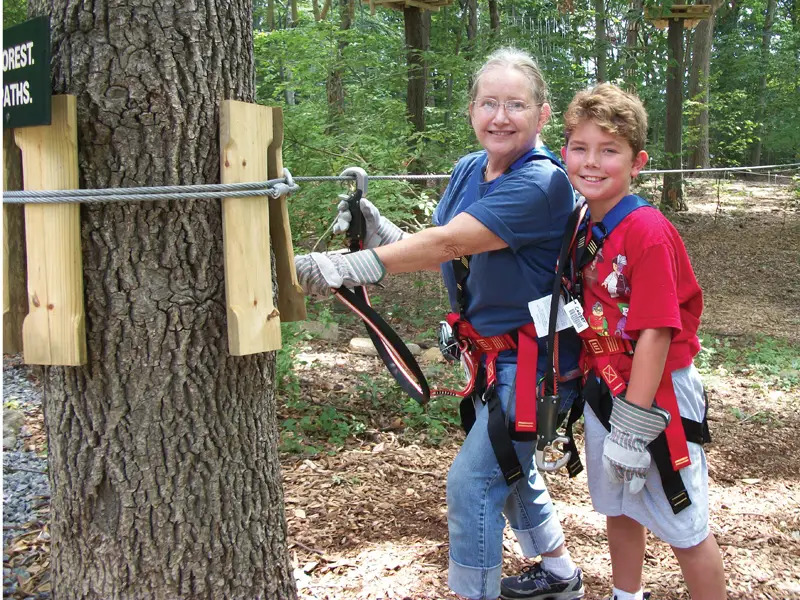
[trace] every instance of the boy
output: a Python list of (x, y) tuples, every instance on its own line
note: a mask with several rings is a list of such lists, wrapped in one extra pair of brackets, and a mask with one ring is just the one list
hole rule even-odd
[(608, 322), (605, 328), (586, 327), (581, 334), (584, 344), (582, 359), (588, 374), (585, 392), (586, 453), (589, 487), (594, 509), (607, 516), (607, 532), (612, 564), (614, 600), (641, 600), (646, 528), (671, 545), (691, 595), (696, 600), (725, 598), (726, 590), (721, 554), (708, 525), (707, 466), (701, 443), (708, 439), (705, 424), (706, 407), (702, 383), (692, 361), (699, 348), (697, 333), (703, 298), (678, 231), (660, 212), (629, 192), (631, 181), (646, 164), (648, 156), (644, 149), (648, 119), (641, 100), (607, 83), (577, 94), (565, 114), (565, 146), (561, 151), (572, 185), (586, 198), (591, 220), (584, 255), (578, 279), (586, 321)]

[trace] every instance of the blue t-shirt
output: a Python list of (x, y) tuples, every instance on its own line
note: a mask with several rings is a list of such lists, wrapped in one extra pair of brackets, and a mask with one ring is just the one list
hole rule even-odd
[[(434, 225), (444, 225), (461, 212), (468, 213), (508, 244), (507, 248), (473, 255), (470, 262), (465, 294), (466, 302), (465, 317), (481, 335), (490, 336), (508, 332), (532, 322), (527, 302), (549, 295), (552, 291), (554, 271), (567, 219), (574, 207), (574, 193), (566, 173), (545, 155), (546, 149), (532, 160), (488, 183), (480, 180), (477, 199), (468, 197), (469, 182), (476, 170), (483, 170), (488, 159), (485, 151), (469, 154), (458, 161), (450, 181), (433, 215)], [(576, 367), (578, 355), (578, 339), (573, 328), (560, 333), (560, 372), (564, 373)], [(451, 262), (440, 265), (453, 312), (458, 312), (455, 278)], [(546, 363), (545, 350), (546, 338), (539, 338), (539, 372), (543, 371)]]

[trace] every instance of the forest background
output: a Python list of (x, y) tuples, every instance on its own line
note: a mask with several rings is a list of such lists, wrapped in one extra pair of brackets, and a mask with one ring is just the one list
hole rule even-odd
[[(349, 0), (255, 0), (253, 13), (257, 102), (283, 106), (286, 126), (283, 161), (295, 175), (336, 175), (346, 166), (361, 165), (369, 174), (448, 173), (459, 156), (478, 148), (465, 114), (472, 74), (492, 49), (508, 44), (530, 52), (539, 61), (549, 85), (554, 115), (545, 131), (544, 140), (556, 150), (561, 146), (562, 112), (575, 92), (599, 81), (612, 81), (635, 91), (645, 103), (650, 119), (648, 169), (678, 165), (663, 148), (667, 130), (667, 73), (670, 60), (666, 28), (658, 29), (645, 15), (666, 14), (672, 2), (655, 4), (648, 0), (560, 0), (556, 3), (539, 0), (457, 0), (434, 11), (394, 10)], [(685, 167), (713, 167), (790, 163), (800, 160), (800, 7), (797, 0), (710, 0), (712, 17), (685, 28), (681, 65), (683, 105), (679, 164)], [(388, 217), (406, 223), (427, 222), (441, 188), (375, 181), (373, 194)], [(293, 200), (292, 207), (296, 240), (323, 231), (330, 221), (331, 187), (315, 186)], [(26, 19), (27, 0), (4, 0), (4, 28)]]

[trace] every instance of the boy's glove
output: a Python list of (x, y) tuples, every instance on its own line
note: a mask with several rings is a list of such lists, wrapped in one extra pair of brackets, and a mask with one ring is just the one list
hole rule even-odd
[(665, 410), (656, 406), (646, 409), (631, 403), (620, 397), (614, 396), (610, 421), (611, 429), (609, 435), (605, 438), (603, 452), (603, 466), (610, 481), (627, 483), (630, 493), (638, 493), (644, 486), (651, 459), (647, 446), (651, 442), (665, 429), (670, 420), (670, 414)]
[[(386, 218), (381, 216), (379, 211), (367, 198), (361, 198), (360, 203), (360, 208), (366, 224), (366, 237), (364, 241), (364, 248), (374, 248), (395, 242), (408, 235)], [(347, 200), (343, 199), (337, 206), (338, 214), (332, 230), (334, 234), (346, 233), (350, 225), (352, 218)]]
[(379, 282), (386, 274), (385, 267), (373, 250), (367, 250), (347, 254), (329, 253), (313, 253), (306, 255), (299, 255), (295, 257), (295, 265), (299, 282), (306, 294), (320, 296), (326, 296), (331, 294), (333, 289), (337, 289), (343, 286), (352, 287)]

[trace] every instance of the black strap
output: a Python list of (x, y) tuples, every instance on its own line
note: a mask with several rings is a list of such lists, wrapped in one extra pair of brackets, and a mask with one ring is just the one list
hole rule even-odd
[(567, 464), (567, 470), (570, 477), (573, 478), (583, 471), (583, 466), (581, 462), (579, 452), (574, 437), (573, 426), (583, 414), (584, 408), (584, 402), (583, 395), (581, 392), (575, 400), (570, 408), (565, 430), (568, 441), (564, 446), (565, 451), (570, 452), (570, 459)]
[(510, 486), (525, 475), (513, 445), (513, 441), (532, 441), (536, 439), (536, 432), (515, 432), (513, 423), (507, 422), (497, 393), (493, 390), (487, 402), (488, 414), (488, 433), (493, 452), (504, 477), (506, 484)]
[(368, 333), (380, 357), (389, 371), (404, 391), (411, 397), (421, 404), (427, 403), (430, 398), (430, 390), (425, 376), (411, 352), (399, 336), (369, 304), (365, 289), (360, 286), (350, 290), (345, 287), (339, 288), (335, 293), (336, 297), (362, 318), (364, 322)]
[(466, 280), (469, 273), (469, 267), (471, 259), (471, 255), (465, 255), (452, 260), (452, 264), (456, 288), (456, 301), (459, 315), (463, 318), (465, 317), (466, 303)]
[[(382, 317), (371, 307), (366, 289), (361, 285), (351, 290), (343, 286), (335, 292), (335, 296), (358, 315), (364, 321), (367, 332), (379, 356), (393, 377), (407, 394), (421, 404), (426, 404), (430, 398), (430, 390), (425, 376), (411, 352), (400, 337)], [(361, 251), (366, 235), (366, 222), (360, 209), (361, 189), (357, 188), (346, 200), (351, 214), (351, 221), (347, 233), (350, 252)]]
[(552, 288), (547, 343), (547, 364), (544, 376), (544, 395), (554, 395), (556, 390), (555, 354), (556, 350), (555, 345), (556, 326), (559, 302), (562, 288), (562, 279), (565, 275), (571, 248), (576, 238), (578, 229), (588, 211), (585, 203), (580, 203), (571, 213), (567, 222), (558, 259), (556, 264), (555, 275)]

